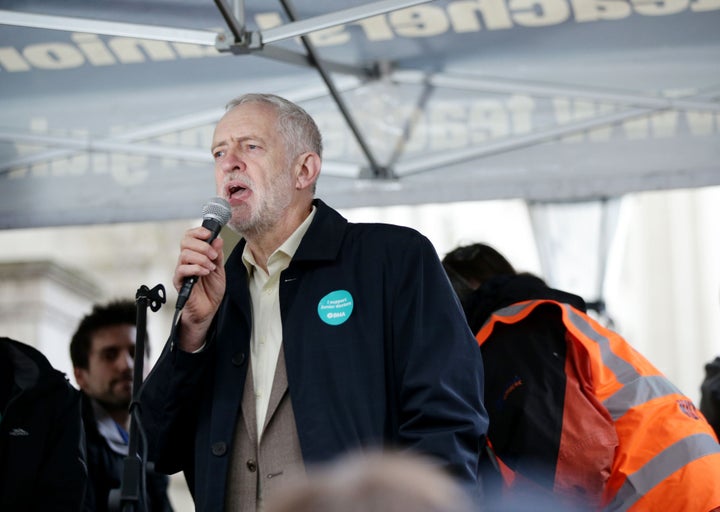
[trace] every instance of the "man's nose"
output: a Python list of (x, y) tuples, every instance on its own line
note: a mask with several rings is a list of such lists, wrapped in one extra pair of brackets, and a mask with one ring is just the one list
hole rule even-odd
[(238, 142), (232, 141), (227, 148), (225, 157), (220, 164), (221, 170), (225, 173), (229, 173), (235, 171), (243, 171), (245, 168), (245, 163), (240, 150), (240, 145)]
[(132, 370), (134, 367), (134, 360), (133, 356), (129, 351), (125, 351), (119, 358), (120, 364), (123, 370), (128, 369)]

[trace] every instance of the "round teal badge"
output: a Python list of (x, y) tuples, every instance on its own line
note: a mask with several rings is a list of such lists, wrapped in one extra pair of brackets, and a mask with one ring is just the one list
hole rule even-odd
[(318, 314), (321, 320), (327, 324), (332, 325), (339, 325), (345, 322), (350, 316), (353, 310), (354, 303), (352, 295), (347, 290), (337, 290), (328, 294), (321, 299), (318, 304)]

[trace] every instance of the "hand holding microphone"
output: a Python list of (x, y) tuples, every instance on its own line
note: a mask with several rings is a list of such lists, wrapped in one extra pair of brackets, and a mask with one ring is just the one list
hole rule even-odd
[[(203, 220), (202, 227), (211, 231), (211, 236), (205, 240), (209, 245), (217, 238), (222, 228), (229, 220), (232, 214), (229, 203), (224, 199), (220, 197), (216, 197), (209, 200), (203, 207)], [(185, 278), (179, 292), (178, 299), (176, 305), (176, 310), (182, 309), (187, 301), (194, 285), (198, 281), (198, 276), (191, 276)]]

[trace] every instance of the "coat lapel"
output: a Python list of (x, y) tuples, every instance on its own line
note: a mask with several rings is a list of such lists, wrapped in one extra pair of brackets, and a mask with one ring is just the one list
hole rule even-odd
[(277, 364), (270, 396), (269, 398), (268, 409), (263, 427), (263, 432), (272, 418), (288, 388), (287, 376), (285, 363), (284, 350), (283, 345), (281, 345), (278, 356)]

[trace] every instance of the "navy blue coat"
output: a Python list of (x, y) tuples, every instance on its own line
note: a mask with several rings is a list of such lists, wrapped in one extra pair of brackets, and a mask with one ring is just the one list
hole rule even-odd
[[(305, 464), (327, 461), (345, 452), (366, 447), (402, 447), (435, 457), (468, 487), (478, 486), (478, 461), (489, 421), (483, 403), (483, 371), (481, 354), (430, 240), (409, 228), (380, 224), (352, 224), (317, 199), (317, 212), (292, 261), (280, 278), (280, 303), (288, 385)], [(249, 361), (251, 306), (241, 241), (226, 261), (227, 289), (203, 352), (191, 354), (175, 349), (171, 339), (142, 389), (141, 404), (143, 422), (157, 470), (169, 472), (185, 471), (198, 510), (219, 510), (223, 507), (229, 455)]]

